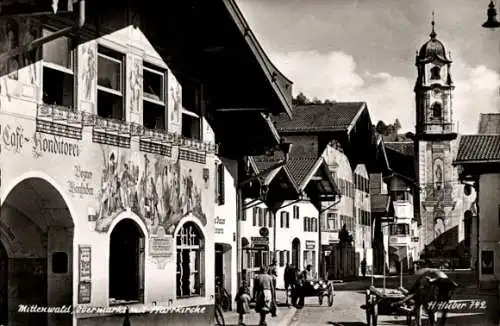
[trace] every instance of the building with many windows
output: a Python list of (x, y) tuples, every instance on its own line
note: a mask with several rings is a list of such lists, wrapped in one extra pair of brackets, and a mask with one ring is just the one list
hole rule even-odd
[[(237, 170), (239, 159), (246, 155), (260, 155), (281, 141), (266, 114), (291, 114), (291, 82), (278, 72), (265, 55), (234, 2), (213, 0), (184, 3), (143, 1), (90, 3), (79, 10), (80, 25), (75, 26), (71, 15), (44, 14), (29, 16), (2, 17), (2, 46), (0, 86), (0, 196), (1, 202), (0, 231), (0, 294), (4, 299), (0, 304), (0, 323), (14, 325), (121, 325), (126, 305), (132, 314), (147, 305), (199, 306), (203, 314), (137, 314), (134, 323), (156, 325), (187, 323), (205, 325), (213, 322), (215, 258), (219, 256), (219, 241), (224, 251), (235, 244), (231, 232), (219, 237), (222, 221), (229, 220), (235, 225), (236, 206), (222, 207), (224, 199), (220, 156)], [(18, 304), (45, 306), (72, 306), (74, 314), (30, 314), (17, 312)], [(100, 314), (91, 307), (113, 307), (117, 313)], [(231, 81), (236, 73), (242, 80), (237, 86)], [(247, 109), (261, 107), (262, 113)]]
[[(329, 204), (325, 202), (325, 208), (320, 217), (319, 225), (321, 232), (321, 251), (322, 255), (319, 259), (320, 263), (324, 262), (324, 266), (320, 266), (320, 275), (326, 275), (330, 278), (341, 278), (360, 275), (361, 271), (361, 262), (364, 258), (371, 266), (371, 215), (368, 173), (378, 171), (381, 167), (380, 162), (377, 158), (378, 149), (374, 130), (366, 103), (360, 102), (340, 102), (332, 104), (308, 105), (300, 105), (295, 107), (293, 120), (289, 120), (281, 116), (276, 119), (276, 126), (281, 135), (293, 144), (294, 151), (317, 157), (323, 157), (333, 178), (338, 186), (341, 196), (339, 200)], [(343, 247), (339, 246), (339, 232), (345, 226), (353, 238), (353, 243)]]

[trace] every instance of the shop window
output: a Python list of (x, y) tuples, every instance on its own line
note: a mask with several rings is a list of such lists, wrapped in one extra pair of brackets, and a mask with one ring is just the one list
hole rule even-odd
[(218, 164), (217, 171), (217, 201), (218, 205), (224, 205), (225, 201), (225, 182), (224, 178), (225, 174), (225, 168), (223, 164)]
[(202, 135), (201, 131), (202, 126), (201, 122), (202, 114), (202, 86), (193, 82), (186, 82), (182, 84), (182, 101), (183, 105), (182, 116), (182, 136), (186, 138), (200, 140), (202, 139)]
[(300, 215), (299, 212), (300, 214), (299, 206), (295, 205), (293, 207), (293, 218), (295, 219), (299, 219)]
[(98, 84), (97, 88), (98, 92), (97, 97), (97, 112), (100, 117), (118, 120), (124, 120), (125, 118), (123, 110), (124, 94), (123, 75), (124, 67), (123, 63), (124, 59), (122, 54), (117, 53), (104, 48), (99, 48), (98, 57)]
[(165, 72), (151, 66), (151, 67), (145, 65), (143, 69), (143, 126), (150, 129), (166, 129), (166, 121), (165, 80)]
[(177, 297), (187, 297), (204, 295), (204, 277), (203, 273), (204, 261), (204, 239), (197, 225), (192, 222), (186, 222), (178, 232), (176, 240), (177, 248), (177, 273), (176, 271), (177, 281), (176, 285), (177, 293)]
[[(74, 108), (74, 91), (75, 87), (74, 76), (74, 64), (72, 46), (70, 38), (63, 36), (44, 44), (42, 48), (43, 64), (43, 102), (46, 104), (62, 106), (70, 108)], [(43, 37), (53, 34), (53, 30), (43, 29)]]
[(67, 253), (63, 252), (54, 252), (52, 256), (52, 273), (57, 274), (63, 274), (68, 272), (68, 257)]
[(126, 302), (134, 302), (143, 300), (144, 290), (144, 235), (136, 223), (128, 218), (119, 222), (114, 228), (111, 234), (110, 239), (109, 274), (109, 293), (110, 303), (115, 304)]

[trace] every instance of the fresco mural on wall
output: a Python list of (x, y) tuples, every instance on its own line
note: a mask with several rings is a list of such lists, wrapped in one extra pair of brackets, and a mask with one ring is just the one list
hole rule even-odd
[(168, 75), (168, 110), (169, 130), (175, 133), (180, 133), (181, 131), (180, 122), (181, 124), (182, 108), (182, 88), (181, 86), (173, 74), (169, 72)]
[(93, 101), (95, 96), (96, 91), (97, 65), (97, 48), (95, 42), (88, 42), (80, 46), (80, 55), (82, 59), (82, 72), (81, 79), (83, 82), (83, 93), (85, 101)]
[(97, 196), (99, 207), (96, 211), (96, 225), (95, 230), (99, 232), (107, 232), (114, 218), (122, 212), (129, 209), (142, 219), (152, 235), (165, 232), (167, 234), (172, 235), (178, 222), (186, 215), (191, 214), (199, 218), (203, 225), (206, 225), (206, 216), (202, 208), (202, 196), (201, 189), (198, 185), (203, 183), (195, 178), (193, 169), (188, 166), (181, 166), (180, 162), (167, 158), (139, 153), (135, 153), (131, 156), (102, 148), (104, 163), (104, 168), (99, 192)]
[(130, 56), (130, 60), (131, 64), (130, 65), (130, 74), (129, 78), (130, 82), (130, 110), (137, 113), (142, 112), (142, 99), (143, 83), (143, 79), (142, 58)]

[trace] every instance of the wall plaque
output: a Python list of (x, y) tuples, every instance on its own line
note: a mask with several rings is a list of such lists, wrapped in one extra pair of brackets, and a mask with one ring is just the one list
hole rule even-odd
[(165, 234), (164, 228), (159, 228), (157, 235), (151, 237), (149, 242), (150, 244), (149, 252), (152, 257), (171, 257), (173, 253), (173, 236)]
[(310, 240), (306, 240), (306, 248), (307, 250), (311, 250), (315, 249), (315, 241)]
[(79, 275), (78, 298), (78, 304), (86, 304), (91, 302), (91, 246), (85, 245), (79, 245)]

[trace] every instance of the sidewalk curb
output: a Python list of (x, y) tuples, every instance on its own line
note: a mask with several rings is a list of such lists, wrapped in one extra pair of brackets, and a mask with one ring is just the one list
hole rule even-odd
[(297, 310), (295, 307), (292, 307), (287, 310), (289, 310), (285, 315), (276, 325), (283, 326), (289, 326), (295, 316), (295, 314)]

